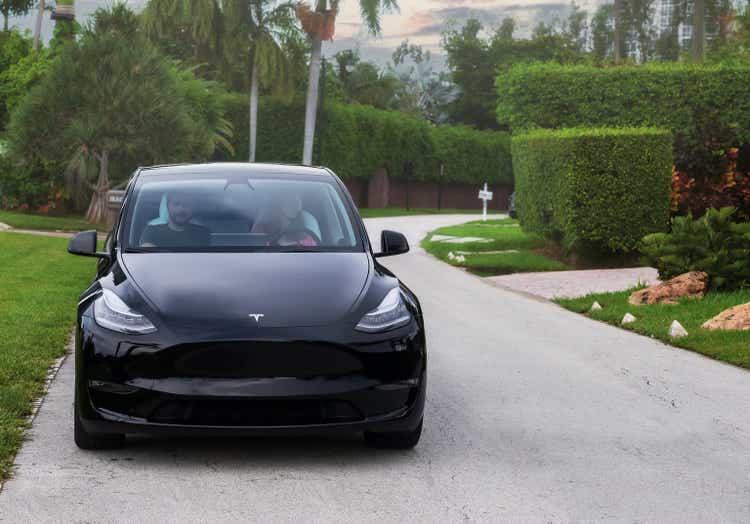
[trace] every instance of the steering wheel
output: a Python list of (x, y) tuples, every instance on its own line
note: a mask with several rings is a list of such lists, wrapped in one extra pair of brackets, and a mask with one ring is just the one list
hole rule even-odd
[(314, 246), (309, 247), (316, 247), (321, 245), (321, 240), (317, 233), (308, 228), (300, 227), (293, 230), (283, 232), (275, 238), (274, 244), (283, 245), (279, 242), (283, 239), (287, 239), (290, 243), (285, 245), (292, 245), (303, 246), (306, 245), (301, 243), (305, 235), (309, 236), (314, 241)]

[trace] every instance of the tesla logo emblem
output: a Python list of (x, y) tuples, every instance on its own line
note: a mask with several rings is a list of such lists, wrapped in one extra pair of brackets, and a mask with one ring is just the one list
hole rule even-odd
[(264, 316), (264, 314), (259, 314), (255, 313), (257, 314), (249, 314), (248, 316), (252, 318), (257, 322), (255, 323), (259, 323), (260, 321)]

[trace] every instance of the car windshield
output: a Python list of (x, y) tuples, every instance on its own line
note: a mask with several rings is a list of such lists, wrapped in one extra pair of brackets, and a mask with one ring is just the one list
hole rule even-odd
[(260, 175), (148, 174), (139, 178), (127, 206), (123, 230), (124, 248), (128, 251), (162, 252), (167, 251), (269, 251), (273, 252), (296, 251), (362, 251), (362, 245), (353, 225), (352, 211), (345, 201), (341, 190), (332, 178), (318, 175)]

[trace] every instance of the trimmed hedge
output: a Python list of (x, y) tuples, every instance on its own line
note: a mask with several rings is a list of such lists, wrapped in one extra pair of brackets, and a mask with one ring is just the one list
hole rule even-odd
[(668, 131), (651, 128), (595, 129), (571, 128), (559, 131), (537, 130), (512, 138), (513, 165), (516, 181), (516, 204), (522, 227), (559, 242), (568, 250), (592, 252), (631, 251), (645, 235), (667, 230), (669, 224), (672, 156), (672, 137)]
[[(368, 106), (327, 102), (323, 117), (319, 119), (315, 147), (314, 163), (329, 167), (343, 178), (370, 177), (378, 168), (385, 167), (393, 178), (404, 177), (404, 164), (408, 161), (413, 162), (412, 181), (438, 181), (440, 162), (445, 164), (443, 181), (479, 184), (485, 182), (512, 185), (512, 166), (509, 134), (500, 132), (479, 131), (463, 126), (432, 127), (425, 120), (398, 112), (379, 110)], [(257, 158), (259, 162), (299, 163), (301, 159), (304, 118), (304, 101), (287, 103), (268, 97), (261, 97), (259, 105), (259, 120)], [(248, 112), (246, 95), (232, 93), (223, 97), (226, 118), (233, 123), (235, 155), (230, 160), (246, 161), (248, 148)]]
[(555, 64), (517, 65), (498, 77), (496, 83), (499, 100), (497, 111), (498, 121), (516, 131), (533, 128), (653, 126), (691, 134), (695, 128), (694, 117), (695, 111), (713, 110), (725, 122), (738, 124), (743, 142), (750, 138), (750, 66), (704, 65), (668, 63), (602, 68), (590, 66), (563, 66)]

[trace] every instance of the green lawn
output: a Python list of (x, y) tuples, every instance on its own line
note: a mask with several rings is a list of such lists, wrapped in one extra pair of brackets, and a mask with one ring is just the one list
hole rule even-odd
[(8, 476), (13, 457), (21, 442), (25, 424), (33, 399), (40, 395), (48, 369), (55, 359), (63, 354), (74, 325), (77, 297), (94, 276), (95, 263), (92, 259), (70, 256), (66, 250), (68, 239), (53, 238), (0, 232), (0, 481)]
[[(439, 210), (435, 208), (411, 208), (407, 210), (403, 208), (387, 207), (389, 208), (360, 208), (359, 211), (363, 218), (372, 218), (415, 215), (438, 214), (482, 214), (481, 208), (477, 209), (443, 209)], [(488, 213), (496, 214), (500, 212), (493, 211)]]
[[(545, 243), (541, 237), (523, 231), (516, 220), (506, 218), (471, 222), (462, 225), (445, 227), (432, 232), (422, 242), (422, 247), (441, 260), (467, 269), (477, 274), (484, 276), (522, 272), (551, 271), (568, 269), (566, 265), (543, 254)], [(433, 240), (434, 235), (444, 235), (458, 237), (474, 237), (490, 240), (462, 243), (451, 243), (439, 240)], [(459, 262), (449, 259), (449, 253), (457, 254), (461, 252), (467, 252), (472, 254), (463, 254), (465, 261)], [(504, 253), (491, 253), (497, 251), (511, 251)]]
[(103, 232), (106, 228), (102, 225), (97, 225), (84, 221), (82, 217), (62, 217), (13, 212), (0, 210), (0, 222), (7, 224), (15, 228), (33, 230), (48, 230), (79, 231), (93, 229), (97, 229)]
[[(627, 300), (631, 291), (615, 293), (595, 294), (576, 299), (559, 299), (555, 301), (562, 306), (573, 311), (586, 314), (592, 318), (619, 326), (623, 316), (629, 311), (639, 320), (623, 327), (641, 334), (657, 338), (676, 346), (692, 350), (710, 357), (750, 369), (750, 331), (713, 331), (705, 330), (700, 327), (704, 322), (727, 308), (744, 303), (750, 302), (750, 289), (730, 293), (710, 292), (702, 299), (685, 299), (676, 305), (655, 305), (633, 306), (628, 304)], [(673, 320), (678, 320), (690, 334), (686, 337), (672, 340), (668, 336), (668, 329)], [(589, 312), (590, 307), (595, 300), (603, 306), (602, 310)]]

